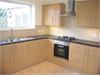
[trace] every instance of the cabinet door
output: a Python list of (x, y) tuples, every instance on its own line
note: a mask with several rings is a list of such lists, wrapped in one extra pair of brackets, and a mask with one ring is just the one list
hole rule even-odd
[(90, 21), (92, 15), (91, 14), (90, 3), (87, 1), (77, 1), (76, 4), (76, 19), (78, 26), (83, 27), (90, 27), (90, 23), (91, 19)]
[(65, 13), (65, 5), (63, 4), (50, 4), (46, 5), (43, 5), (43, 19), (42, 23), (43, 21), (43, 25), (55, 25), (59, 26), (60, 25), (64, 25), (64, 17), (63, 19), (60, 15)]
[(99, 5), (100, 2), (98, 1), (91, 1), (91, 15), (92, 13), (91, 19), (91, 23), (90, 27), (94, 27), (95, 28), (99, 27), (100, 21), (99, 23), (100, 17), (99, 19), (100, 13), (99, 15), (100, 8), (99, 10), (100, 4)]
[(30, 58), (28, 57), (30, 56), (29, 51), (29, 46), (27, 42), (21, 42), (23, 43), (18, 43), (14, 44), (13, 53), (15, 66), (14, 64), (14, 71), (17, 71), (27, 67), (30, 66), (29, 61)]
[(53, 41), (49, 39), (50, 40), (46, 40), (46, 46), (47, 44), (46, 49), (46, 54), (47, 60), (52, 60), (54, 56), (54, 45)]
[(54, 24), (54, 20), (55, 14), (54, 16), (55, 11), (53, 7), (50, 5), (44, 5), (43, 8), (43, 25), (53, 25)]
[(99, 10), (100, 2), (95, 0), (96, 1), (92, 0), (94, 1), (76, 1), (76, 19), (78, 26), (83, 27), (90, 27), (94, 28), (95, 26), (95, 28), (99, 27), (100, 21), (99, 23), (100, 18), (99, 20), (100, 15), (99, 14)]
[(36, 40), (34, 41), (29, 42), (30, 44), (30, 58), (31, 64), (33, 64), (34, 65), (39, 63), (45, 60), (46, 56), (45, 45), (46, 47), (45, 40)]
[(100, 65), (99, 66), (100, 62), (99, 64), (100, 56), (100, 49), (99, 48), (87, 46), (88, 50), (88, 52), (87, 63), (85, 64), (85, 68), (87, 72), (94, 73), (98, 73)]
[[(98, 23), (98, 27), (100, 28), (100, 14), (98, 16), (97, 14), (98, 21), (97, 19)], [(100, 13), (100, 2), (99, 0), (98, 9), (98, 13)], [(99, 18), (98, 19), (98, 17), (99, 17)]]
[(60, 15), (65, 13), (65, 5), (63, 4), (57, 4), (59, 5), (56, 5), (54, 6), (55, 12), (54, 16), (55, 14), (54, 21), (54, 25), (61, 26), (59, 25), (64, 25), (65, 23), (65, 19), (64, 21), (65, 18)]
[(14, 62), (13, 49), (13, 45), (12, 44), (10, 45), (6, 45), (2, 46), (2, 72), (3, 74), (7, 74), (13, 72), (14, 71), (14, 67), (15, 63)]
[(71, 65), (71, 66), (76, 68), (79, 69), (83, 69), (84, 68), (85, 60), (86, 50), (84, 46), (84, 45), (75, 44), (71, 43), (69, 49), (70, 47), (69, 52), (69, 65)]

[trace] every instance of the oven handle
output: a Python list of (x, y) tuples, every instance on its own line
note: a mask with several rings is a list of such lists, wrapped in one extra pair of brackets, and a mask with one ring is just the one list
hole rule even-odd
[(58, 44), (58, 48), (59, 47), (63, 48), (65, 46), (61, 45)]

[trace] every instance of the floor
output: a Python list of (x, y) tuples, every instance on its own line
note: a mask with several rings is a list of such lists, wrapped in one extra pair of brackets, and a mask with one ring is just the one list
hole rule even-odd
[(50, 62), (46, 62), (48, 61), (44, 62), (40, 64), (34, 66), (27, 69), (25, 69), (21, 71), (14, 74), (12, 75), (83, 75), (79, 73), (68, 69), (63, 68), (57, 65)]

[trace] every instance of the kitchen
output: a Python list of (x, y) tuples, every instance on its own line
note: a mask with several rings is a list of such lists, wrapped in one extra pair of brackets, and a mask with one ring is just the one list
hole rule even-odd
[[(95, 75), (100, 73), (100, 45), (100, 26), (99, 17), (100, 19), (99, 10), (100, 4), (99, 0), (48, 0), (41, 0), (43, 1), (35, 0), (20, 0), (22, 1), (16, 0), (17, 1), (11, 0), (10, 0), (5, 1), (6, 2), (16, 3), (21, 5), (21, 3), (24, 4), (32, 5), (35, 9), (32, 16), (34, 16), (33, 22), (35, 23), (33, 28), (22, 28), (17, 29), (12, 27), (12, 22), (9, 22), (9, 24), (10, 28), (3, 28), (1, 24), (0, 29), (0, 71), (1, 75), (4, 74), (20, 74), (22, 73), (24, 75), (28, 73), (28, 75), (32, 75), (30, 74), (37, 75), (52, 75), (50, 74), (59, 75), (64, 74), (64, 75), (68, 74), (69, 75), (83, 75), (83, 73), (84, 73)], [(38, 66), (38, 68), (34, 67)], [(60, 74), (60, 70), (62, 71)], [(67, 68), (67, 70), (64, 69)], [(62, 51), (64, 52), (59, 52)], [(30, 68), (32, 67), (33, 69)]]

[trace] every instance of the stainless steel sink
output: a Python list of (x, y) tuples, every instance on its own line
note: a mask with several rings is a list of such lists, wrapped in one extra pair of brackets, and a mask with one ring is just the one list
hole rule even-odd
[(4, 44), (9, 42), (6, 40), (2, 40), (4, 41), (0, 41), (0, 44)]
[(8, 39), (8, 42), (10, 40), (10, 42), (14, 42), (21, 41), (31, 40), (35, 38), (13, 38), (15, 39)]
[(29, 40), (35, 39), (30, 37), (29, 37), (27, 38), (15, 38), (11, 39), (3, 40), (0, 41), (0, 44), (4, 44), (8, 43), (17, 42)]
[(33, 38), (19, 38), (20, 41), (29, 40), (35, 39)]

